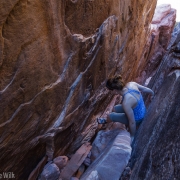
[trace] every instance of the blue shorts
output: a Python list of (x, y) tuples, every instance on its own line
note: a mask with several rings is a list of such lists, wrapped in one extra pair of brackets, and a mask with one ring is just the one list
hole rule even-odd
[[(119, 122), (123, 124), (128, 125), (129, 123), (129, 122), (128, 118), (123, 109), (121, 104), (117, 104), (119, 105), (114, 106), (114, 110), (115, 112), (110, 113), (109, 116), (111, 120), (111, 121), (115, 122)], [(141, 123), (143, 119), (139, 120), (135, 120), (136, 124), (136, 126), (139, 126)]]

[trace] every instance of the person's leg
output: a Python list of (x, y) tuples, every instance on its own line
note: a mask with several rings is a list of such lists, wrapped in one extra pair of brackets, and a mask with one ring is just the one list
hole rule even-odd
[(104, 118), (100, 117), (102, 118), (97, 118), (97, 122), (100, 124), (104, 124), (109, 123), (113, 121), (114, 122), (120, 122), (126, 125), (128, 125), (128, 119), (125, 113), (121, 104), (117, 104), (119, 105), (114, 106), (113, 111), (115, 112), (113, 112), (108, 115), (107, 114), (107, 118)]
[(117, 104), (119, 105), (115, 105), (113, 108), (113, 112), (120, 113), (125, 113), (123, 108), (121, 104)]
[(123, 124), (128, 125), (129, 123), (128, 119), (125, 113), (119, 113), (113, 112), (109, 114), (107, 119), (107, 123), (109, 121), (113, 122), (111, 121), (115, 122), (119, 122)]

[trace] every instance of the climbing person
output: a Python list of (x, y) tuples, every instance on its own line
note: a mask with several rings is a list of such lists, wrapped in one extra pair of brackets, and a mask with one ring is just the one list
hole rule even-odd
[(115, 111), (108, 114), (107, 118), (97, 118), (97, 122), (100, 124), (105, 124), (109, 122), (119, 122), (124, 124), (129, 127), (131, 138), (131, 142), (133, 141), (136, 130), (136, 126), (140, 125), (144, 117), (146, 112), (146, 108), (144, 102), (141, 92), (143, 92), (147, 93), (151, 95), (151, 101), (155, 93), (150, 89), (135, 82), (128, 82), (126, 85), (124, 82), (121, 75), (115, 75), (107, 80), (106, 85), (107, 88), (112, 91), (116, 94), (120, 94), (122, 97), (122, 104), (117, 104), (119, 105), (114, 106), (113, 111)]

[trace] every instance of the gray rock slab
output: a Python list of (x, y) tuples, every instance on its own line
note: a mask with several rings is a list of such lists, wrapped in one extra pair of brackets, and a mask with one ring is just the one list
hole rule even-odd
[(111, 130), (107, 131), (103, 130), (99, 131), (93, 143), (92, 142), (91, 156), (91, 160), (94, 161), (102, 152), (107, 146), (110, 143), (112, 143), (118, 134), (119, 133), (119, 129), (115, 129), (117, 130)]
[(80, 179), (81, 180), (119, 180), (120, 177), (130, 158), (131, 152), (131, 148), (130, 143), (131, 139), (130, 138), (130, 134), (126, 131), (121, 129), (119, 133), (116, 137), (113, 142), (108, 145), (103, 151), (97, 159), (93, 162), (82, 176)]

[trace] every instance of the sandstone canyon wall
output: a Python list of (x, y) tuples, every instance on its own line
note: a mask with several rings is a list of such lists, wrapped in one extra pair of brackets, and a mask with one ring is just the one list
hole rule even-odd
[(42, 159), (47, 155), (49, 160), (58, 155), (70, 154), (91, 137), (91, 131), (96, 128), (94, 117), (101, 114), (111, 99), (111, 95), (104, 87), (105, 79), (115, 73), (122, 73), (127, 81), (137, 77), (141, 67), (145, 67), (146, 61), (142, 60), (143, 48), (148, 38), (150, 24), (156, 4), (156, 0), (149, 1), (133, 0), (95, 0), (62, 0), (1, 0), (0, 3), (0, 153), (0, 172), (14, 172), (17, 179), (27, 179), (30, 173)]
[(171, 8), (170, 4), (163, 4), (156, 7), (155, 13), (152, 20), (150, 28), (150, 35), (146, 45), (145, 45), (143, 53), (140, 61), (143, 61), (145, 58), (146, 64), (144, 64), (144, 67), (139, 68), (138, 78), (135, 80), (142, 84), (148, 84), (149, 80), (153, 77), (156, 72), (156, 71), (162, 60), (163, 56), (167, 50), (167, 47), (170, 41), (172, 32), (175, 24), (176, 14), (176, 10), (172, 8)]
[(149, 107), (147, 115), (138, 132), (136, 138), (130, 163), (132, 169), (132, 173), (129, 179), (134, 180), (147, 180), (151, 179), (155, 180), (164, 179), (162, 180), (176, 179), (180, 179), (180, 175), (179, 171), (180, 167), (179, 160), (180, 162), (180, 145), (179, 141), (180, 121), (180, 98), (179, 94), (180, 84), (180, 24), (177, 24), (174, 31), (172, 35), (171, 41), (157, 71), (151, 80), (149, 84), (155, 91), (155, 97)]

